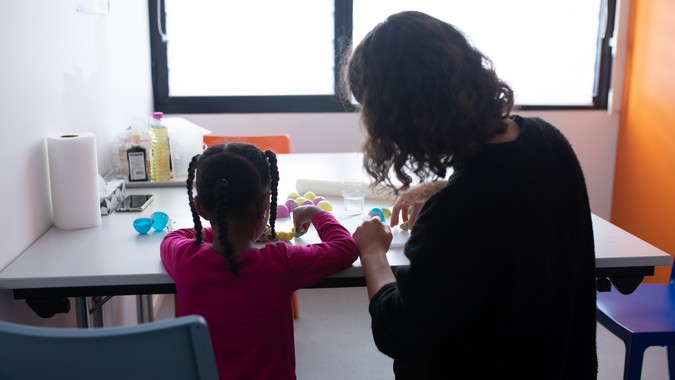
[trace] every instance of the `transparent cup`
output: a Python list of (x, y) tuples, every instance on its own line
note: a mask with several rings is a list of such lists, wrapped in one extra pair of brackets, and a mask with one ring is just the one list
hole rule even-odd
[(365, 205), (365, 195), (368, 184), (366, 181), (358, 179), (350, 179), (342, 182), (342, 193), (345, 211), (351, 214), (357, 214), (363, 212)]

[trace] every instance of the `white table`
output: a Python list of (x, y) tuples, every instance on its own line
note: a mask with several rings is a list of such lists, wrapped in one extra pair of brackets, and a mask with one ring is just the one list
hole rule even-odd
[[(102, 217), (102, 225), (93, 228), (69, 231), (51, 228), (15, 260), (0, 272), (0, 288), (13, 289), (15, 299), (29, 299), (34, 300), (70, 297), (105, 297), (117, 295), (146, 295), (176, 292), (173, 281), (165, 272), (159, 257), (159, 244), (166, 232), (152, 232), (146, 235), (138, 235), (131, 225), (134, 218), (151, 215), (155, 211), (164, 211), (175, 221), (174, 228), (193, 226), (184, 183), (175, 183), (151, 188), (128, 188), (127, 193), (154, 193), (156, 199), (141, 213), (115, 213)], [(655, 266), (672, 264), (670, 255), (593, 214), (598, 284), (605, 291), (610, 282), (627, 294), (632, 292), (645, 276), (653, 275)], [(299, 154), (279, 155), (280, 177), (279, 203), (285, 202), (287, 194), (294, 190), (297, 178), (312, 178), (338, 181), (345, 178), (366, 177), (362, 169), (361, 155), (357, 153), (329, 153), (325, 154)], [(358, 260), (352, 267), (313, 286), (315, 287), (361, 286), (366, 283)], [(387, 256), (393, 267), (408, 264), (403, 253), (403, 246), (408, 233), (394, 227), (394, 243)], [(338, 197), (330, 197), (336, 216), (352, 231), (361, 223), (362, 216), (347, 217), (342, 210), (342, 200)], [(371, 207), (390, 207), (391, 201), (368, 199), (365, 214)], [(144, 320), (149, 312), (146, 299), (139, 298), (139, 319)], [(313, 229), (297, 241), (302, 245), (319, 239)], [(289, 218), (277, 220), (277, 231), (288, 231), (292, 226)], [(79, 310), (78, 321), (86, 325), (84, 310)], [(77, 304), (80, 309), (87, 304)]]

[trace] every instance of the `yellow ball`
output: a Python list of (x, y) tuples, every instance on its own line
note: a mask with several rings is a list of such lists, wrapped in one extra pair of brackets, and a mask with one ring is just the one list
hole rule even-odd
[(389, 208), (383, 208), (381, 209), (383, 213), (385, 218), (389, 218), (391, 216), (392, 212)]
[(315, 192), (309, 191), (304, 194), (304, 198), (309, 200), (313, 200), (316, 196)]
[(296, 192), (291, 192), (288, 196), (289, 200), (290, 198), (295, 199), (299, 197), (299, 194)]
[(306, 200), (304, 197), (298, 196), (295, 200), (297, 205), (299, 206), (303, 204), (302, 203)]
[(333, 209), (332, 204), (329, 202), (325, 200), (321, 201), (316, 205), (326, 211), (332, 211)]
[(293, 238), (293, 234), (292, 234), (289, 232), (277, 232), (276, 236), (278, 240), (289, 241)]

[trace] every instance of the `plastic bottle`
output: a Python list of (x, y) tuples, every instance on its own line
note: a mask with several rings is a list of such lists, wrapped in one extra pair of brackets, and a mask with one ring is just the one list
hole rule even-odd
[(152, 121), (148, 132), (150, 139), (150, 181), (171, 181), (170, 152), (168, 129), (162, 122), (163, 112), (154, 112)]
[(141, 139), (139, 134), (132, 134), (132, 146), (126, 150), (127, 159), (128, 165), (129, 181), (147, 181), (148, 179), (146, 168), (146, 162), (147, 158), (146, 149), (141, 146), (140, 139)]

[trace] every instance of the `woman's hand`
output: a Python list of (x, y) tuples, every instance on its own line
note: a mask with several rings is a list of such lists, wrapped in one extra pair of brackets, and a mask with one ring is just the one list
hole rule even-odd
[(399, 213), (402, 221), (408, 223), (409, 228), (412, 226), (422, 206), (430, 196), (443, 187), (444, 187), (447, 182), (446, 180), (435, 180), (437, 181), (423, 183), (410, 188), (406, 191), (400, 194), (395, 201), (392, 210), (392, 214), (390, 220), (390, 226), (395, 226), (399, 224)]
[(353, 237), (359, 247), (361, 257), (371, 254), (386, 254), (390, 247), (393, 236), (390, 227), (382, 223), (379, 218), (375, 217), (363, 221), (361, 225), (357, 228), (353, 234)]
[(360, 250), (359, 254), (365, 277), (369, 300), (385, 285), (396, 280), (387, 259), (386, 254), (389, 249), (393, 237), (390, 227), (382, 223), (380, 219), (376, 217), (370, 219), (364, 220), (360, 226), (354, 231), (353, 236)]

